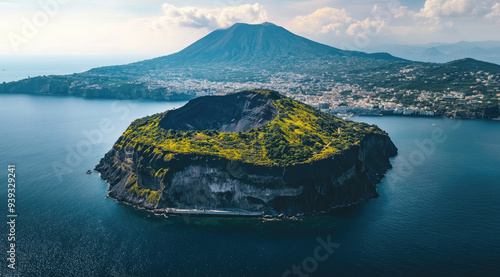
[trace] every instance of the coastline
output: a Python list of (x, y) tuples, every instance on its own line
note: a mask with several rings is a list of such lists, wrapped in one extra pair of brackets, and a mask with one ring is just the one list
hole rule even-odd
[[(310, 213), (298, 213), (294, 215), (274, 214), (266, 214), (264, 211), (260, 212), (253, 212), (244, 210), (202, 209), (182, 209), (174, 208), (152, 209), (147, 207), (121, 200), (112, 197), (108, 194), (105, 198), (113, 200), (119, 204), (130, 206), (138, 210), (142, 210), (158, 216), (163, 216), (167, 218), (170, 216), (203, 217), (215, 217), (238, 218), (260, 218), (264, 220), (278, 220), (282, 219), (299, 220), (304, 217), (311, 217), (325, 215), (338, 209), (345, 208), (368, 202), (371, 199), (378, 198), (378, 192), (369, 198), (362, 198), (355, 202), (343, 205), (338, 205), (327, 209), (327, 210)], [(103, 180), (108, 186), (109, 186), (108, 181)]]
[(378, 193), (377, 192), (369, 198), (362, 198), (355, 202), (331, 207), (326, 210), (312, 213), (298, 213), (294, 215), (274, 214), (266, 214), (264, 211), (260, 212), (254, 212), (243, 210), (203, 209), (185, 209), (173, 208), (153, 209), (143, 206), (114, 198), (109, 194), (111, 186), (108, 181), (101, 178), (101, 173), (98, 171), (98, 177), (108, 185), (108, 193), (105, 198), (113, 200), (119, 204), (130, 206), (138, 210), (143, 210), (158, 216), (163, 216), (167, 218), (170, 216), (203, 217), (218, 217), (241, 218), (260, 218), (264, 220), (280, 220), (282, 219), (299, 220), (303, 217), (310, 217), (322, 215), (325, 215), (339, 209), (353, 206), (368, 202), (371, 199), (378, 198)]
[[(70, 97), (78, 98), (88, 100), (102, 100), (135, 101), (142, 101), (165, 102), (171, 103), (182, 102), (186, 102), (198, 97), (192, 95), (188, 97), (180, 97), (179, 99), (167, 100), (169, 99), (148, 98), (150, 97), (142, 98), (129, 98), (109, 97), (105, 96), (101, 97), (93, 97), (85, 95), (71, 94), (62, 95), (55, 94), (33, 93), (19, 93), (5, 92), (0, 89), (0, 95), (23, 95), (39, 97), (55, 97), (59, 98)], [(455, 117), (443, 115), (432, 115), (410, 114), (404, 115), (406, 114), (393, 113), (395, 114), (371, 113), (360, 113), (358, 114), (354, 113), (350, 114), (338, 113), (326, 112), (331, 114), (340, 118), (347, 119), (356, 117), (361, 116), (382, 117), (399, 117), (422, 118), (443, 118), (456, 119), (491, 120), (500, 121), (500, 117), (494, 118), (472, 117)]]
[(342, 117), (344, 115), (340, 115), (333, 113), (331, 114), (338, 117), (339, 117), (343, 119), (350, 119), (358, 117), (391, 117), (412, 118), (428, 118), (445, 119), (466, 120), (477, 120), (496, 121), (500, 121), (500, 117), (498, 118), (491, 118), (471, 117), (466, 118), (456, 117), (442, 116), (436, 115), (432, 116), (420, 115), (414, 115), (392, 114), (353, 114), (352, 116)]

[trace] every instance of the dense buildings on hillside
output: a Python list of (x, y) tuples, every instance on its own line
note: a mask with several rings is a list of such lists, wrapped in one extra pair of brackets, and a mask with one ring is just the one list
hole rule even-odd
[[(306, 103), (314, 107), (337, 114), (377, 115), (381, 114), (388, 115), (429, 116), (453, 116), (462, 111), (469, 111), (475, 108), (482, 109), (487, 105), (495, 106), (500, 102), (499, 76), (481, 72), (469, 72), (470, 76), (474, 77), (476, 82), (491, 90), (489, 94), (476, 90), (461, 92), (448, 89), (441, 91), (436, 91), (421, 89), (388, 88), (373, 86), (370, 90), (358, 85), (347, 84), (338, 82), (326, 74), (316, 75), (301, 74), (285, 72), (273, 73), (262, 71), (260, 76), (252, 78), (253, 80), (233, 82), (227, 81), (209, 81), (205, 79), (186, 79), (182, 76), (163, 76), (165, 81), (154, 80), (154, 84), (149, 85), (151, 89), (164, 88), (169, 92), (190, 94), (198, 96), (224, 94), (248, 88), (263, 88), (277, 90), (292, 98)], [(412, 70), (405, 70), (395, 77), (409, 79), (418, 77), (411, 75)], [(139, 82), (152, 82), (152, 79), (144, 79)], [(469, 117), (464, 114), (460, 117)], [(446, 76), (440, 78), (446, 80)], [(498, 92), (492, 94), (492, 90)], [(394, 78), (394, 74), (390, 77)]]

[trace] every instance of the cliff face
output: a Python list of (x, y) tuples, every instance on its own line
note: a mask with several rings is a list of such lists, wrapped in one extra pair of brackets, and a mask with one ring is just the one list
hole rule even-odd
[[(161, 155), (150, 154), (115, 148), (108, 152), (96, 167), (103, 179), (110, 183), (109, 196), (115, 199), (162, 213), (176, 213), (176, 209), (186, 209), (193, 213), (201, 213), (213, 210), (225, 210), (230, 214), (253, 215), (263, 214), (270, 215), (279, 215), (314, 214), (335, 208), (361, 202), (377, 196), (376, 185), (391, 166), (388, 158), (397, 155), (397, 149), (387, 135), (370, 135), (365, 138), (359, 146), (354, 146), (343, 152), (330, 158), (309, 163), (286, 167), (270, 166), (261, 166), (233, 161), (218, 157), (201, 155), (177, 155), (175, 159), (166, 162)], [(158, 174), (153, 178), (149, 172), (156, 172), (164, 168), (170, 169), (164, 175)], [(130, 184), (135, 179), (138, 187), (131, 189)], [(159, 191), (158, 195), (151, 197), (151, 191)], [(151, 165), (151, 169), (144, 169), (145, 164)]]
[(376, 196), (376, 185), (391, 166), (388, 158), (397, 155), (397, 150), (387, 134), (375, 126), (342, 120), (281, 95), (274, 91), (245, 91), (225, 96), (197, 98), (181, 108), (134, 121), (95, 168), (109, 184), (109, 197), (161, 213), (181, 213), (243, 215), (279, 215), (314, 214), (338, 207), (360, 202)]

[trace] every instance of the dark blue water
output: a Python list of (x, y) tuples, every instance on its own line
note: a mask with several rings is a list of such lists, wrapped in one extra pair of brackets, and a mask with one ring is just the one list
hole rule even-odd
[[(86, 175), (86, 171), (93, 168), (133, 119), (177, 107), (183, 103), (138, 101), (87, 100), (75, 98), (0, 95), (0, 174), (3, 185), (0, 189), (0, 216), (7, 222), (7, 164), (14, 163), (17, 168), (17, 272), (6, 269), (7, 227), (4, 223), (0, 230), (1, 276), (13, 276), (14, 272), (22, 276), (279, 276), (295, 269), (313, 276), (499, 276), (500, 267), (500, 122), (391, 117), (364, 117), (355, 120), (376, 124), (388, 132), (401, 152), (392, 161), (394, 166), (378, 187), (379, 197), (361, 205), (340, 210), (330, 215), (305, 218), (299, 221), (262, 222), (258, 219), (175, 217), (166, 218), (150, 214), (105, 198), (108, 186), (96, 174)], [(319, 240), (340, 244), (332, 253), (326, 252)]]

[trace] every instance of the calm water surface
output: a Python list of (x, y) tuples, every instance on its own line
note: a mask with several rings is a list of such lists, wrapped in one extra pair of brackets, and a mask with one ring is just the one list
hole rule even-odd
[[(262, 222), (258, 219), (175, 217), (166, 218), (150, 214), (105, 198), (108, 185), (95, 174), (87, 175), (86, 171), (94, 167), (133, 119), (180, 106), (184, 104), (147, 101), (88, 100), (75, 98), (0, 95), (0, 175), (6, 185), (7, 164), (14, 163), (17, 168), (17, 273), (21, 276), (280, 276), (295, 265), (307, 267), (313, 276), (500, 276), (500, 121), (460, 121), (430, 118), (364, 117), (355, 120), (377, 125), (388, 132), (399, 149), (399, 155), (392, 160), (393, 167), (378, 187), (380, 197), (363, 204), (337, 211), (330, 215), (305, 218), (299, 221)], [(313, 262), (314, 252), (319, 245), (318, 238), (341, 244), (325, 261)], [(7, 227), (4, 223), (0, 230), (1, 276), (14, 276), (6, 267)], [(0, 190), (1, 217), (7, 220), (7, 188), (5, 184)]]
[(110, 55), (106, 56), (96, 55), (83, 55), (79, 56), (69, 55), (65, 56), (57, 55), (52, 56), (48, 55), (41, 56), (39, 55), (0, 55), (0, 83), (20, 80), (25, 78), (46, 75), (56, 75), (71, 74), (77, 72), (83, 72), (91, 69), (97, 67), (112, 65), (127, 64), (153, 57), (143, 56), (130, 56)]

